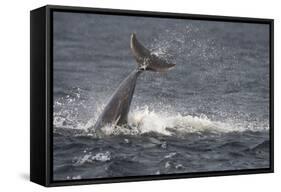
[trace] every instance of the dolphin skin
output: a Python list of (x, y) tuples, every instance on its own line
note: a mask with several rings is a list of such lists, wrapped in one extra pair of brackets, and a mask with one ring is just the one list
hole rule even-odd
[(98, 135), (102, 134), (101, 128), (107, 125), (118, 126), (127, 124), (127, 120), (130, 107), (134, 92), (136, 84), (137, 79), (140, 74), (145, 71), (162, 72), (168, 71), (176, 65), (172, 64), (164, 60), (151, 53), (151, 51), (144, 47), (137, 39), (134, 32), (131, 36), (130, 46), (133, 54), (137, 63), (137, 68), (132, 71), (121, 83), (115, 91), (109, 100), (103, 111), (94, 126), (94, 130)]

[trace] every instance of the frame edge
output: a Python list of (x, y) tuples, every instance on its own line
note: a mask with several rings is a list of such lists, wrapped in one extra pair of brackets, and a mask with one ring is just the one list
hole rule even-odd
[(46, 155), (45, 136), (46, 138), (45, 125), (45, 91), (45, 67), (46, 65), (45, 60), (46, 56), (45, 47), (46, 27), (45, 16), (46, 11), (45, 7), (40, 7), (40, 8), (30, 11), (30, 181), (42, 185), (46, 186)]

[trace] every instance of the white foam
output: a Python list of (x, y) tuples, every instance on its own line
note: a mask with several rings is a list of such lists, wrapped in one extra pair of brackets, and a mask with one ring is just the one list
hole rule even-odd
[(111, 155), (109, 151), (104, 152), (98, 153), (97, 153), (94, 155), (91, 154), (91, 152), (87, 154), (86, 154), (77, 160), (74, 164), (74, 166), (84, 165), (82, 164), (87, 163), (92, 163), (96, 161), (104, 162), (112, 160), (111, 159)]
[(70, 177), (72, 176), (67, 176), (66, 179), (69, 180), (78, 180), (82, 179), (81, 175), (76, 175), (78, 176), (74, 176)]
[(173, 153), (170, 153), (163, 158), (171, 158), (177, 154), (175, 152), (171, 152)]
[[(128, 116), (128, 126), (116, 126), (108, 125), (103, 127), (102, 130), (105, 135), (117, 135), (121, 134), (128, 135), (134, 135), (143, 134), (151, 132), (155, 132), (161, 134), (169, 136), (172, 135), (179, 135), (193, 133), (201, 133), (205, 132), (214, 133), (227, 133), (232, 132), (255, 131), (259, 131), (268, 130), (268, 122), (242, 122), (238, 120), (225, 119), (224, 121), (218, 121), (212, 120), (203, 114), (196, 116), (171, 113), (166, 110), (161, 111), (157, 111), (151, 110), (148, 106), (144, 106), (144, 107), (131, 110)], [(72, 125), (76, 123), (72, 121), (63, 124), (61, 123), (67, 121), (58, 117), (54, 119), (54, 125), (58, 127), (71, 128), (82, 129), (86, 131), (90, 130), (94, 126), (96, 118), (93, 118), (84, 124), (80, 123), (76, 125)]]
[(130, 113), (128, 119), (128, 123), (131, 127), (135, 127), (140, 133), (155, 132), (160, 133), (166, 135), (170, 135), (176, 132), (185, 133), (195, 133), (202, 132), (206, 131), (215, 133), (222, 132), (224, 133), (238, 131), (236, 132), (240, 132), (246, 130), (242, 127), (233, 125), (233, 124), (210, 120), (207, 116), (203, 115), (199, 116), (194, 116), (188, 115), (184, 116), (179, 113), (175, 115), (170, 115), (164, 112), (156, 112), (151, 110), (147, 107), (143, 107), (145, 108), (135, 110)]
[(95, 155), (91, 157), (91, 161), (92, 160), (104, 162), (111, 160), (110, 153), (111, 152), (106, 151), (108, 152), (102, 153), (98, 153)]

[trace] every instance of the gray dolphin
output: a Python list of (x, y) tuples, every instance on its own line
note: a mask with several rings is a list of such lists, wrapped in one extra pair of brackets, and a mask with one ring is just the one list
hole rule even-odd
[(136, 84), (137, 78), (141, 73), (145, 71), (164, 72), (170, 69), (176, 65), (168, 62), (158, 57), (152, 53), (139, 42), (136, 37), (135, 32), (131, 36), (130, 46), (133, 54), (137, 62), (137, 68), (132, 71), (121, 83), (115, 91), (109, 100), (103, 111), (94, 126), (95, 131), (98, 135), (102, 134), (101, 128), (108, 124), (114, 126), (127, 124), (127, 118)]

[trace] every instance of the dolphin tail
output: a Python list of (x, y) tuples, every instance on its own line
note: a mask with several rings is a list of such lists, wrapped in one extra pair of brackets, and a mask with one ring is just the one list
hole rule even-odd
[(134, 32), (131, 36), (131, 40), (130, 45), (132, 52), (137, 62), (138, 66), (138, 70), (148, 70), (158, 72), (165, 72), (169, 70), (175, 66), (175, 64), (168, 63), (168, 62), (161, 58), (160, 58), (153, 54), (138, 41)]

